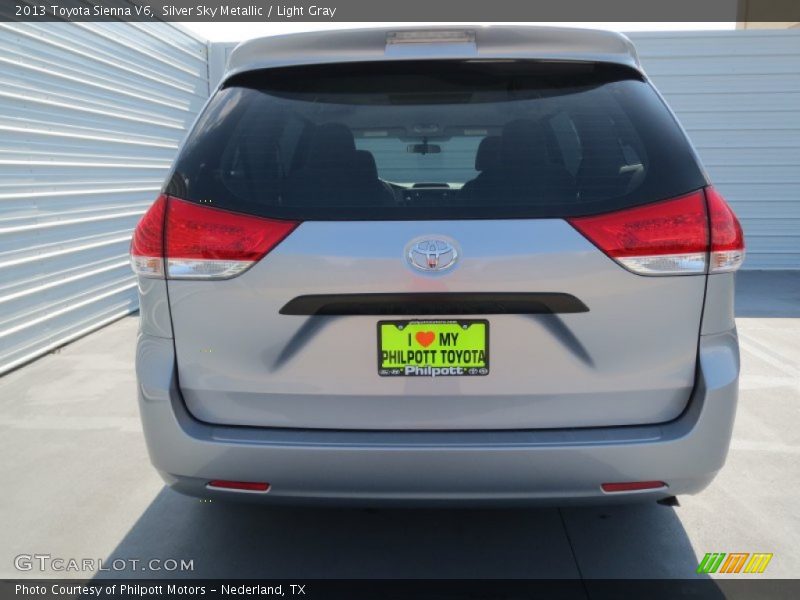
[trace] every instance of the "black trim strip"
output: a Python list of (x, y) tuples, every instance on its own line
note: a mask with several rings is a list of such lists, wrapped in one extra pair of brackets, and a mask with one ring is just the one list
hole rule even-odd
[(507, 293), (454, 292), (450, 293), (383, 293), (306, 295), (295, 297), (280, 309), (280, 315), (360, 315), (367, 316), (408, 315), (419, 316), (423, 315), (534, 314), (579, 313), (589, 311), (588, 307), (576, 297), (565, 293), (538, 293), (516, 292)]

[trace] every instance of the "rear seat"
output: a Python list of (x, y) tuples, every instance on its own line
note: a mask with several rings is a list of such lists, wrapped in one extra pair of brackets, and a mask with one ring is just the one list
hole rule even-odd
[(486, 170), (477, 177), (464, 185), (462, 189), (462, 200), (466, 203), (502, 203), (506, 204), (523, 203), (527, 204), (539, 198), (544, 203), (554, 200), (575, 199), (576, 189), (574, 178), (564, 166), (557, 163), (549, 156), (546, 133), (542, 124), (526, 119), (517, 119), (506, 124), (500, 137), (499, 163), (496, 168)]

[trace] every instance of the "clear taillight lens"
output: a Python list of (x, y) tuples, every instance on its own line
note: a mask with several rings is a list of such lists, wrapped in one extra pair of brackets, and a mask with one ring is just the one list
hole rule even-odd
[[(298, 222), (276, 220), (235, 213), (161, 195), (137, 226), (131, 246), (131, 260), (135, 273), (148, 277), (163, 277), (165, 272), (168, 279), (228, 279), (242, 273), (262, 258), (298, 226)], [(160, 247), (153, 241), (157, 239), (163, 240)], [(154, 266), (161, 263), (160, 271)]]
[(744, 242), (741, 228), (733, 212), (715, 190), (709, 187), (678, 198), (595, 216), (572, 218), (567, 220), (590, 241), (610, 257), (632, 272), (642, 275), (683, 275), (712, 273), (736, 270), (741, 265), (744, 255)]

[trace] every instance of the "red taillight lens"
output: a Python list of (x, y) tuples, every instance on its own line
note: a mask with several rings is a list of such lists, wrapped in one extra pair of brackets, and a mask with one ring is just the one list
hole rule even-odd
[(729, 272), (738, 269), (744, 261), (744, 241), (742, 229), (737, 218), (730, 207), (713, 187), (707, 188), (678, 198), (601, 215), (575, 218), (567, 220), (590, 241), (629, 270), (641, 275), (673, 275)]
[(164, 252), (164, 226), (167, 202), (167, 197), (161, 194), (151, 206), (139, 222), (134, 232), (131, 243), (130, 252), (131, 265), (135, 273), (142, 276), (149, 277), (163, 278), (165, 273), (163, 260)]
[(298, 226), (298, 222), (276, 220), (235, 213), (173, 198), (170, 198), (167, 214), (165, 242), (166, 246), (167, 272), (169, 278), (228, 278), (238, 275), (262, 258)]
[(213, 480), (208, 483), (206, 487), (235, 490), (259, 492), (265, 492), (269, 490), (271, 484), (264, 482), (246, 482), (222, 480)]
[(708, 248), (708, 225), (705, 198), (702, 190), (678, 198), (601, 215), (568, 219), (569, 223), (605, 253), (633, 272), (646, 275), (667, 275), (705, 273)]
[[(163, 276), (165, 271), (169, 279), (227, 279), (242, 273), (262, 258), (298, 226), (297, 222), (270, 219), (235, 213), (166, 196), (161, 196), (142, 220), (136, 230), (131, 250), (132, 263), (136, 272), (141, 275), (154, 277)], [(166, 258), (166, 269), (158, 273), (140, 268), (144, 257), (152, 260)], [(161, 251), (151, 242), (144, 251), (140, 246), (156, 237), (158, 227), (158, 237), (163, 240)], [(137, 238), (142, 238), (142, 244), (136, 242)]]
[(709, 272), (714, 273), (735, 271), (742, 265), (745, 255), (744, 235), (740, 224), (734, 212), (723, 198), (712, 186), (705, 190), (708, 205), (711, 239), (710, 259)]
[(667, 487), (666, 483), (659, 481), (642, 481), (640, 482), (606, 483), (601, 484), (601, 489), (605, 492), (609, 493), (620, 492), (638, 491), (643, 490), (657, 489)]

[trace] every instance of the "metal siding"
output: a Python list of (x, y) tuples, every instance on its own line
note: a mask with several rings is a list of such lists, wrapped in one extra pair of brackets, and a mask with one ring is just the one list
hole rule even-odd
[(0, 23), (0, 372), (4, 372), (85, 333), (137, 309), (136, 283), (126, 259), (133, 227), (156, 196), (178, 146), (209, 92), (206, 44), (174, 25), (126, 23)]
[(747, 255), (744, 269), (800, 269), (800, 30), (740, 30), (727, 32), (683, 32), (630, 34), (646, 71), (675, 112), (690, 136), (713, 181), (739, 215), (746, 235)]

